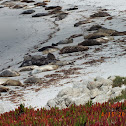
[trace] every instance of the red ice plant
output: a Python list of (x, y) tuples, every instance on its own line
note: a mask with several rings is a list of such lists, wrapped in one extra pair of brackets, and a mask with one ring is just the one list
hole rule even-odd
[(51, 110), (47, 110), (43, 108), (35, 110), (32, 108), (26, 108), (22, 105), (13, 111), (7, 112), (3, 114), (1, 114), (0, 119), (0, 126), (41, 126), (39, 125), (46, 126), (79, 126), (83, 125), (88, 126), (118, 126), (122, 125), (122, 126), (126, 125), (126, 120), (125, 122), (126, 116), (126, 101), (122, 103), (118, 103), (120, 102), (114, 104), (108, 102), (102, 103), (104, 104), (97, 103), (93, 105), (90, 103), (83, 105), (78, 106), (72, 105), (68, 108), (60, 110), (57, 108), (51, 108)]

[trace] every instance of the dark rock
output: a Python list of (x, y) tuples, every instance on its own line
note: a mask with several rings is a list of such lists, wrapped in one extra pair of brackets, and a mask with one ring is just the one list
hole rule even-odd
[(60, 54), (69, 53), (78, 52), (83, 51), (87, 51), (89, 48), (85, 46), (68, 46), (64, 47), (60, 50)]
[(86, 40), (78, 44), (78, 45), (87, 46), (89, 46), (100, 45), (102, 44), (96, 41), (97, 40), (89, 39), (91, 40)]
[(91, 23), (91, 21), (87, 20), (83, 20), (85, 21), (80, 21), (74, 24), (74, 27), (77, 27), (83, 24)]
[(34, 15), (31, 16), (33, 17), (37, 17), (48, 16), (50, 14), (48, 13), (38, 13)]
[(44, 2), (40, 2), (33, 4), (36, 6), (40, 6), (44, 7), (46, 7), (44, 6), (48, 4)]
[(101, 12), (98, 12), (90, 16), (90, 17), (94, 18), (95, 17), (101, 17), (112, 16), (106, 12), (99, 11)]
[(53, 10), (51, 9), (61, 10), (63, 8), (59, 6), (48, 6), (50, 7), (45, 7), (45, 10)]
[(94, 25), (87, 30), (88, 31), (92, 31), (97, 30), (104, 27), (101, 27), (103, 26), (98, 25)]
[(69, 11), (73, 10), (77, 10), (78, 8), (76, 5), (75, 7), (67, 9), (65, 10)]
[(51, 54), (53, 55), (49, 54), (46, 56), (48, 57), (39, 55), (31, 56), (31, 55), (24, 57), (24, 60), (23, 63), (19, 66), (22, 67), (34, 65), (40, 66), (49, 64), (50, 63), (56, 62), (56, 59), (55, 59), (53, 54)]
[(31, 3), (36, 2), (32, 0), (23, 0), (20, 2)]
[(31, 14), (35, 12), (35, 10), (27, 10), (21, 13), (22, 14)]

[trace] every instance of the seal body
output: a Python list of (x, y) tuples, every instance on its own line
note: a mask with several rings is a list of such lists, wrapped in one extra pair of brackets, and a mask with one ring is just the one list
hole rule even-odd
[(39, 73), (47, 71), (50, 71), (58, 69), (58, 65), (43, 65), (45, 66), (41, 66), (37, 68), (36, 68), (30, 72), (30, 76), (31, 75)]
[(38, 68), (38, 66), (34, 65), (30, 66), (26, 66), (21, 68), (20, 71), (21, 72), (26, 71), (30, 71), (36, 68)]

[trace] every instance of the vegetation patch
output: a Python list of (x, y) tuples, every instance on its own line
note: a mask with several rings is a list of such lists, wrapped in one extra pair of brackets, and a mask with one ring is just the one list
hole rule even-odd
[(120, 101), (124, 99), (126, 99), (126, 89), (121, 92), (122, 94), (121, 95), (114, 98), (110, 100), (109, 101), (113, 103), (116, 102)]
[(116, 87), (121, 87), (123, 84), (126, 85), (126, 77), (124, 77), (116, 76), (116, 77), (113, 81), (113, 85), (111, 86)]
[(102, 104), (99, 103), (93, 104), (90, 102), (89, 101), (86, 105), (82, 105), (78, 106), (72, 105), (68, 108), (60, 110), (57, 108), (51, 108), (51, 110), (47, 110), (43, 108), (35, 110), (32, 108), (27, 108), (22, 105), (22, 104), (14, 111), (7, 112), (3, 114), (0, 115), (0, 126), (122, 126), (120, 125), (125, 126), (126, 124), (126, 120), (125, 122), (126, 116), (126, 101), (122, 103), (118, 103), (120, 102), (114, 103), (106, 102)]

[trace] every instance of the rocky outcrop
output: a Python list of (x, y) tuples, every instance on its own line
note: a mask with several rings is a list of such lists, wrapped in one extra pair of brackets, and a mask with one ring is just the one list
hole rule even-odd
[(52, 107), (59, 107), (61, 109), (69, 107), (71, 104), (80, 105), (85, 105), (87, 102), (92, 100), (93, 103), (100, 102), (98, 103), (102, 103), (108, 101), (110, 99), (120, 95), (122, 90), (126, 89), (126, 85), (125, 87), (118, 87), (112, 88), (113, 81), (110, 79), (105, 79), (101, 77), (96, 77), (96, 78), (89, 81), (85, 81), (84, 84), (76, 84), (72, 87), (68, 87), (60, 91), (56, 97), (55, 98), (48, 101), (45, 107), (49, 109)]
[(16, 71), (12, 71), (14, 70), (6, 69), (8, 70), (4, 70), (4, 71), (0, 73), (0, 77), (13, 77), (20, 76), (20, 74)]
[(46, 56), (36, 55), (33, 56), (29, 55), (24, 57), (24, 61), (23, 62), (20, 66), (21, 67), (29, 66), (36, 65), (38, 66), (47, 65), (47, 64), (56, 62), (56, 59), (54, 55), (50, 53), (49, 53), (46, 58)]
[[(88, 99), (90, 98), (85, 96), (88, 96), (83, 94), (89, 94), (90, 91), (86, 88), (85, 89), (79, 88), (73, 88), (70, 87), (66, 88), (60, 91), (55, 99), (51, 100), (48, 101), (46, 106), (47, 108), (50, 107), (59, 107), (60, 109), (65, 108), (70, 106), (70, 105), (75, 103), (75, 104), (79, 105), (79, 103), (82, 104), (80, 103), (87, 101), (85, 100), (90, 100)], [(83, 98), (85, 97), (85, 99), (83, 101), (82, 98)], [(78, 103), (77, 101), (78, 99)]]
[(89, 48), (85, 46), (80, 46), (82, 45), (78, 46), (68, 46), (64, 47), (60, 50), (60, 54), (69, 53), (78, 52), (87, 51)]

